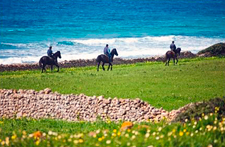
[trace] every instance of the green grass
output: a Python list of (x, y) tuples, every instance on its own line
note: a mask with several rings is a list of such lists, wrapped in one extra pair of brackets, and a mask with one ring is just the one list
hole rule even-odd
[(0, 88), (5, 89), (28, 89), (41, 90), (46, 88), (50, 88), (54, 91), (65, 94), (71, 94), (69, 93), (78, 94), (83, 93), (86, 95), (91, 96), (95, 95), (97, 96), (104, 95), (104, 97), (132, 98), (140, 98), (145, 101), (156, 107), (162, 107), (167, 110), (176, 109), (188, 103), (216, 97), (221, 97), (225, 96), (225, 58), (220, 58), (213, 57), (207, 58), (184, 59), (180, 60), (178, 65), (174, 66), (172, 63), (168, 68), (161, 62), (152, 62), (123, 65), (116, 65), (113, 67), (113, 71), (96, 71), (96, 67), (67, 68), (61, 69), (59, 73), (47, 71), (47, 73), (40, 74), (40, 70), (27, 71), (5, 72), (0, 73)]
[[(143, 123), (136, 123), (132, 128), (125, 131), (120, 131), (121, 122), (118, 123), (98, 121), (93, 123), (87, 122), (69, 122), (45, 119), (37, 120), (27, 118), (17, 119), (0, 119), (0, 145), (11, 146), (60, 146), (109, 146), (120, 146), (124, 147), (129, 146), (143, 147), (150, 146), (182, 146), (186, 147), (193, 146), (225, 146), (225, 118), (218, 120), (217, 117), (217, 113), (204, 116), (198, 121), (193, 120), (183, 123), (169, 123), (165, 121), (158, 123), (151, 123), (147, 122)], [(39, 132), (39, 136), (35, 134)]]

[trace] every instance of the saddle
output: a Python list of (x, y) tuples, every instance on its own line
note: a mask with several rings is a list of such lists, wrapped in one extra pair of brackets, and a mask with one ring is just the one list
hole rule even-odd
[[(109, 59), (109, 57), (105, 54), (103, 54), (105, 57)], [(111, 62), (110, 60), (109, 62)]]

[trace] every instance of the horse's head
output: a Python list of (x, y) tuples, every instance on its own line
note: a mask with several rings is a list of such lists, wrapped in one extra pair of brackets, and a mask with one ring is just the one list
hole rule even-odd
[(112, 56), (113, 55), (119, 56), (118, 55), (116, 48), (114, 48), (111, 52)]
[(182, 48), (177, 48), (176, 51), (176, 53), (180, 55), (181, 49)]
[(60, 51), (57, 51), (55, 54), (55, 56), (61, 58), (61, 54)]

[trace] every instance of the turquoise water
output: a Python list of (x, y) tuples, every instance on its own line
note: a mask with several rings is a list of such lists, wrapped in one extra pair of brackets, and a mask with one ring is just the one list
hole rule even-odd
[(183, 49), (183, 51), (188, 50), (196, 52), (215, 43), (221, 42), (225, 42), (225, 0), (200, 0), (196, 1), (190, 0), (179, 0), (175, 1), (161, 0), (88, 0), (85, 1), (81, 0), (44, 0), (0, 0), (0, 23), (1, 27), (0, 46), (0, 64), (21, 63), (33, 63), (37, 62), (41, 56), (45, 55), (49, 46), (52, 45), (54, 52), (60, 50), (63, 58), (59, 61), (75, 59), (87, 59), (96, 58), (97, 55), (102, 53), (105, 44), (109, 44), (109, 48), (117, 48), (120, 57), (125, 58), (147, 57), (158, 55), (162, 55), (167, 51), (172, 40), (175, 40), (175, 44)]

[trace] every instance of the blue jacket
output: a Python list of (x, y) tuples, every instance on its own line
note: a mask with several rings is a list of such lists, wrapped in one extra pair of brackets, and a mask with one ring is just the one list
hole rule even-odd
[(52, 57), (53, 53), (52, 50), (48, 49), (47, 54), (48, 56)]

